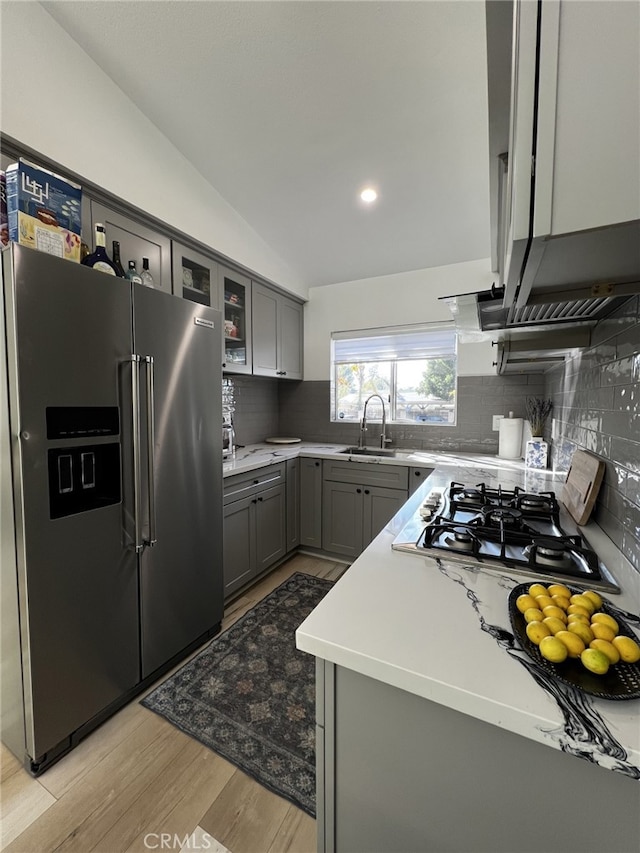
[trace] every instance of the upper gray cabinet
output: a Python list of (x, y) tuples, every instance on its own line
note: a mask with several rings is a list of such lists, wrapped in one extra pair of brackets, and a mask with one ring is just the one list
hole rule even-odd
[(216, 261), (201, 253), (184, 246), (176, 241), (172, 241), (173, 294), (186, 299), (218, 309), (221, 305), (218, 280), (218, 265)]
[(253, 304), (253, 374), (299, 380), (303, 376), (302, 359), (303, 321), (302, 304), (260, 283), (253, 282), (252, 298)]
[(112, 251), (112, 241), (119, 241), (122, 266), (127, 270), (129, 260), (135, 260), (138, 272), (142, 271), (142, 261), (144, 257), (148, 258), (150, 270), (156, 287), (168, 293), (172, 293), (171, 244), (169, 237), (135, 220), (113, 210), (98, 202), (91, 200), (91, 223), (92, 233), (83, 237), (93, 250), (93, 236), (96, 223), (103, 223), (106, 231), (106, 249), (111, 257)]
[(252, 370), (252, 295), (251, 280), (229, 268), (219, 266), (218, 274), (224, 323), (223, 344), (223, 370), (227, 372), (251, 374)]
[[(492, 196), (492, 230), (494, 238), (494, 264), (505, 287), (505, 307), (517, 310), (585, 299), (628, 295), (640, 276), (640, 257), (637, 248), (640, 237), (640, 106), (639, 43), (640, 9), (636, 3), (595, 0), (581, 3), (568, 0), (516, 0), (512, 3), (490, 0), (486, 3)], [(548, 310), (544, 319), (556, 319)]]

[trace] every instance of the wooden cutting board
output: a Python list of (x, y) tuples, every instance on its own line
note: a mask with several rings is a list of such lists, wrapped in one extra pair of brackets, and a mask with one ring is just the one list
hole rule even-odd
[(580, 525), (585, 524), (590, 516), (603, 480), (605, 468), (605, 462), (597, 457), (585, 451), (576, 450), (572, 458), (571, 465), (560, 499), (574, 520)]

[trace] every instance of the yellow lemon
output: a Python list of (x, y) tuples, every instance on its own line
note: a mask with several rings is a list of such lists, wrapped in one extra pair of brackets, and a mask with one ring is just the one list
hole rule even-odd
[(539, 647), (541, 655), (548, 660), (557, 663), (564, 661), (568, 654), (567, 648), (562, 641), (550, 636), (542, 639)]
[(531, 596), (527, 594), (521, 594), (516, 600), (516, 606), (519, 611), (523, 614), (527, 609), (534, 608), (538, 608), (535, 599)]
[(640, 658), (640, 646), (632, 639), (626, 636), (618, 635), (613, 639), (612, 643), (619, 653), (622, 661), (629, 663), (637, 662)]
[(545, 615), (539, 609), (535, 608), (530, 608), (525, 610), (523, 615), (526, 623), (529, 623), (533, 621), (542, 621)]
[(563, 622), (567, 622), (567, 617), (564, 611), (560, 608), (554, 605), (550, 605), (543, 609), (543, 613), (545, 617), (555, 617), (562, 620)]
[(560, 595), (552, 595), (552, 600), (556, 606), (560, 607), (563, 611), (567, 611), (570, 604), (570, 598)]
[(528, 592), (531, 596), (535, 598), (536, 596), (543, 595), (548, 595), (547, 588), (543, 585), (539, 583), (534, 583), (529, 587)]
[(570, 602), (574, 605), (583, 607), (587, 610), (589, 614), (592, 614), (596, 609), (594, 602), (589, 598), (581, 594), (575, 594), (570, 597)]
[(572, 622), (567, 626), (567, 630), (577, 634), (583, 641), (586, 647), (595, 638), (589, 626), (581, 622)]
[(589, 645), (590, 648), (596, 649), (604, 653), (608, 658), (611, 664), (615, 664), (619, 662), (620, 658), (620, 654), (616, 648), (612, 643), (602, 639), (594, 639)]
[(551, 597), (547, 595), (540, 595), (535, 597), (536, 606), (540, 609), (544, 611), (544, 607), (553, 605), (553, 601)]
[(574, 658), (578, 658), (585, 649), (585, 644), (581, 638), (574, 633), (567, 630), (558, 632), (555, 636), (558, 639), (567, 647), (569, 657)]
[(616, 635), (616, 632), (607, 624), (596, 622), (591, 622), (590, 628), (595, 638), (605, 640), (611, 642)]
[(591, 623), (598, 623), (606, 625), (611, 628), (614, 632), (614, 636), (618, 634), (619, 630), (619, 626), (617, 622), (614, 618), (607, 614), (602, 612), (595, 612), (591, 618)]
[(559, 631), (566, 630), (567, 627), (563, 621), (554, 616), (544, 617), (543, 622), (549, 629), (552, 634), (555, 634)]
[(603, 600), (601, 596), (596, 592), (592, 590), (588, 590), (583, 594), (587, 597), (594, 603), (596, 610), (602, 607)]
[(580, 658), (584, 666), (593, 673), (601, 675), (606, 674), (610, 665), (609, 657), (600, 650), (592, 648), (586, 648), (582, 653)]
[(591, 612), (584, 607), (574, 604), (570, 604), (567, 610), (568, 614), (579, 614), (587, 616), (590, 620)]
[(527, 636), (535, 645), (539, 645), (544, 637), (549, 637), (551, 633), (548, 626), (539, 621), (532, 622), (529, 622), (526, 627), (526, 632)]
[(572, 593), (570, 591), (565, 585), (561, 584), (553, 584), (548, 587), (548, 594), (552, 596), (558, 595), (570, 599)]
[(570, 613), (567, 618), (568, 623), (577, 621), (581, 621), (589, 627), (590, 623), (589, 617), (583, 614), (577, 613)]

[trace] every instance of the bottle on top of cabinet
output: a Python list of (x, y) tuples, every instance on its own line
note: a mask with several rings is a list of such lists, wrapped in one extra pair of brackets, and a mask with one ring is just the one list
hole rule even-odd
[(125, 278), (126, 276), (124, 269), (122, 266), (120, 254), (120, 245), (119, 241), (114, 240), (112, 243), (112, 251), (113, 263), (116, 268), (118, 277)]
[(95, 250), (84, 258), (82, 264), (116, 277), (118, 273), (116, 266), (106, 252), (106, 238), (104, 225), (100, 223), (96, 223), (95, 228)]
[(154, 287), (154, 280), (152, 275), (149, 270), (149, 259), (145, 257), (143, 260), (143, 269), (141, 273), (141, 283), (146, 286), (150, 287)]
[(129, 260), (128, 265), (128, 269), (126, 274), (126, 278), (134, 283), (142, 284), (142, 278), (140, 274), (136, 268), (136, 264), (135, 260)]

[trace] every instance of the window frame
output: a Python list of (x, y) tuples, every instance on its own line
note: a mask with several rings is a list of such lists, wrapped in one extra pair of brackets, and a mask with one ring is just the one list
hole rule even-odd
[[(451, 322), (436, 322), (426, 324), (384, 327), (346, 331), (331, 332), (330, 353), (331, 372), (330, 391), (330, 423), (358, 423), (362, 413), (354, 418), (338, 418), (338, 385), (337, 376), (339, 366), (343, 364), (390, 364), (389, 393), (381, 395), (386, 399), (388, 410), (387, 423), (407, 427), (455, 427), (457, 423), (458, 399), (458, 337), (455, 325)], [(453, 420), (446, 422), (434, 422), (404, 419), (398, 419), (398, 365), (409, 362), (453, 357), (455, 361), (455, 376), (453, 402)], [(420, 334), (428, 335), (431, 333), (450, 333), (452, 353), (426, 354), (426, 346), (423, 354), (403, 358), (402, 356), (393, 358), (379, 357), (369, 359), (363, 358), (352, 361), (341, 360), (337, 362), (335, 356), (336, 342), (343, 340), (354, 341), (373, 338), (398, 337)], [(380, 422), (374, 415), (370, 420), (374, 422)]]

